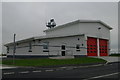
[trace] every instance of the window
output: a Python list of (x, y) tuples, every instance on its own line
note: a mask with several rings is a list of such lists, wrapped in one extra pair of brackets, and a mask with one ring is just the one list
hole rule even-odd
[(49, 47), (49, 42), (44, 42), (43, 45), (43, 52), (49, 52), (49, 51), (48, 48), (49, 50), (48, 45)]
[(16, 43), (17, 46), (20, 44)]
[(78, 43), (76, 46), (76, 51), (80, 51), (80, 45)]
[(32, 52), (32, 45), (30, 41), (29, 43), (29, 51), (27, 52)]
[(7, 45), (7, 53), (9, 53), (9, 47)]
[(33, 43), (35, 43), (35, 40), (33, 40)]
[(82, 46), (84, 45), (83, 43)]
[(61, 48), (63, 50), (65, 50), (65, 45), (62, 45)]
[(42, 41), (39, 39), (38, 42), (39, 43)]
[(43, 45), (43, 49), (48, 49), (48, 45)]

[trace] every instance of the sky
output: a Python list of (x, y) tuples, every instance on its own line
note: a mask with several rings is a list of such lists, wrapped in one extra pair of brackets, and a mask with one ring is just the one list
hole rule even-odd
[[(95, 20), (100, 20), (104, 22), (113, 28), (113, 29), (111, 32), (111, 49), (114, 51), (116, 51), (118, 47), (118, 3), (116, 2), (3, 2), (2, 5), (2, 41), (3, 45), (9, 42), (12, 42), (13, 40), (13, 35), (15, 32), (16, 36), (16, 40), (26, 39), (27, 38), (35, 36), (40, 36), (45, 35), (43, 32), (43, 30), (47, 29), (45, 25), (46, 25), (46, 22), (50, 20), (52, 18), (54, 18), (57, 25), (65, 24), (66, 23), (80, 19)], [(5, 52), (5, 48), (3, 46), (3, 52)]]
[(0, 54), (2, 51), (2, 3), (0, 1)]

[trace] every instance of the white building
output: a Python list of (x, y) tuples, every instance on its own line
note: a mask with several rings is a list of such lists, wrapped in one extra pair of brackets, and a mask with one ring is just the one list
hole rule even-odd
[[(99, 20), (77, 20), (72, 22), (71, 22), (48, 29), (44, 31), (46, 34), (46, 36), (34, 37), (18, 41), (16, 41), (16, 51), (15, 56), (18, 57), (38, 57), (58, 56), (65, 56), (69, 55), (80, 56), (108, 56), (110, 51), (110, 31), (112, 28), (106, 24)], [(13, 55), (13, 43), (9, 43), (7, 44), (4, 45), (7, 47), (7, 56), (9, 57)]]

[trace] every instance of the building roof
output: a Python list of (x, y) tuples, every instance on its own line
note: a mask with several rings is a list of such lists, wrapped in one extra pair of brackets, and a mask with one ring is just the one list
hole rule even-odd
[(51, 31), (59, 28), (66, 27), (68, 25), (79, 23), (99, 23), (103, 25), (107, 28), (111, 30), (113, 28), (111, 27), (105, 23), (100, 20), (75, 20), (77, 21), (73, 21), (62, 25), (56, 26), (55, 28), (51, 28), (43, 31), (46, 32)]
[[(99, 20), (75, 20), (77, 21), (73, 21), (62, 25), (57, 26), (54, 28), (48, 29), (43, 31), (45, 32), (54, 30), (59, 28), (66, 27), (68, 25), (79, 23), (99, 23), (103, 25), (107, 28), (111, 30), (112, 28), (110, 26)], [(18, 43), (23, 43), (29, 41), (30, 41), (38, 39), (42, 39), (40, 40), (45, 39), (52, 38), (65, 37), (74, 36), (81, 35), (85, 35), (83, 34), (78, 34), (74, 35), (60, 35), (62, 36), (54, 35), (46, 36), (48, 35), (44, 36), (33, 37), (29, 38), (17, 41), (15, 42)], [(10, 43), (8, 43), (3, 46), (6, 46), (11, 45), (14, 43), (12, 42)]]
[[(40, 40), (53, 38), (57, 38), (66, 37), (70, 37), (79, 35), (80, 36), (85, 35), (83, 34), (77, 34), (75, 35), (64, 35), (60, 36), (56, 35), (46, 36), (38, 36), (25, 39), (17, 41), (15, 42), (18, 43), (22, 43), (34, 40)], [(6, 44), (3, 46), (8, 46), (13, 44), (13, 42), (11, 42)]]

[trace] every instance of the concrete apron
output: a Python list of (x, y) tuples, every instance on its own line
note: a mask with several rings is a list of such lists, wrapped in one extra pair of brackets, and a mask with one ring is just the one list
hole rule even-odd
[(113, 62), (120, 62), (120, 57), (115, 57), (105, 56), (101, 56), (99, 57), (93, 57), (96, 58), (100, 58), (106, 60), (108, 63)]
[(0, 69), (6, 69), (17, 68), (13, 66), (3, 65), (0, 64)]

